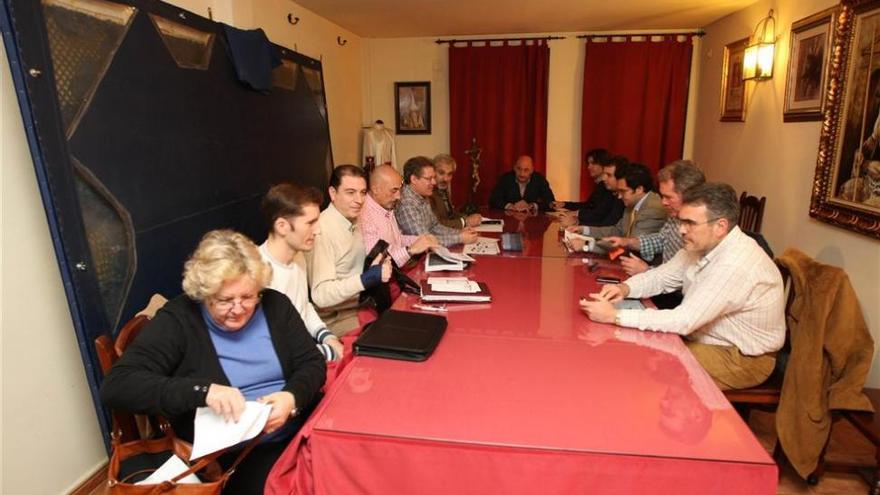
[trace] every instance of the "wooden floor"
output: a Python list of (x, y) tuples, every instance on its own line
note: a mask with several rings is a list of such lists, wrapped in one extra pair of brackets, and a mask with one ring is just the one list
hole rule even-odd
[[(790, 466), (786, 466), (782, 472), (777, 492), (780, 495), (803, 494), (830, 495), (865, 495), (869, 493), (869, 486), (859, 475), (839, 472), (826, 472), (816, 486), (809, 486), (798, 476)], [(844, 421), (840, 421), (835, 425), (827, 455), (828, 460), (855, 465), (873, 465), (875, 457), (875, 449), (854, 428)], [(754, 411), (750, 420), (750, 426), (766, 450), (772, 455), (776, 440), (773, 414)], [(92, 495), (105, 495), (106, 491), (104, 486), (92, 492)]]

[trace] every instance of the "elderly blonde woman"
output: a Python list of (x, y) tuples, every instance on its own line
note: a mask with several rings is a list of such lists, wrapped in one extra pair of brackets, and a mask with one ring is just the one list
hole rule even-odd
[[(256, 246), (244, 235), (228, 230), (215, 230), (206, 234), (184, 267), (183, 294), (168, 302), (156, 315), (107, 375), (101, 389), (102, 400), (108, 407), (135, 412), (165, 415), (172, 424), (179, 437), (192, 440), (194, 409), (206, 406), (230, 420), (238, 420), (248, 399), (271, 404), (272, 411), (265, 429), (267, 436), (237, 469), (223, 492), (233, 494), (261, 494), (267, 473), (304, 419), (296, 412), (312, 405), (325, 379), (325, 364), (301, 318), (284, 294), (265, 288), (271, 277), (271, 268), (263, 262)], [(230, 453), (220, 458), (221, 464), (229, 463), (236, 453)]]

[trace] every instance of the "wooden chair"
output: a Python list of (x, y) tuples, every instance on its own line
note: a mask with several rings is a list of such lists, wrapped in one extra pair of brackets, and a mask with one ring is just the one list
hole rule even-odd
[[(778, 407), (789, 356), (791, 352), (790, 330), (786, 324), (786, 334), (784, 346), (777, 354), (776, 365), (769, 378), (763, 383), (752, 388), (736, 390), (728, 390), (723, 393), (733, 405), (747, 423), (752, 410), (761, 410), (775, 412)], [(790, 315), (790, 309), (795, 296), (795, 292), (788, 269), (777, 262), (777, 266), (783, 277), (786, 295), (785, 313), (786, 323)], [(824, 470), (824, 447), (816, 470), (807, 477), (807, 483), (816, 485)], [(787, 461), (780, 442), (777, 441), (773, 454), (774, 459), (780, 466)]]
[(749, 196), (744, 190), (740, 197), (740, 212), (738, 222), (739, 226), (743, 230), (760, 233), (766, 200), (766, 197), (757, 198), (756, 196)]
[[(127, 347), (136, 337), (151, 318), (144, 315), (138, 315), (131, 320), (121, 329), (114, 342), (109, 335), (102, 335), (94, 339), (98, 358), (102, 373), (106, 375), (122, 354)], [(149, 431), (139, 426), (137, 415), (120, 411), (112, 410), (111, 415), (121, 431), (121, 441), (125, 442), (149, 436)]]

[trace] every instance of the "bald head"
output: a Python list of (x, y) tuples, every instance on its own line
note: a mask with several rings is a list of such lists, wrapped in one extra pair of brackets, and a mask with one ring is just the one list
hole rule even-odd
[(534, 166), (533, 159), (527, 155), (522, 155), (517, 160), (514, 167), (514, 172), (515, 172), (517, 181), (522, 184), (528, 183), (534, 171)]
[(393, 210), (400, 198), (400, 192), (402, 184), (402, 176), (392, 167), (388, 165), (380, 165), (374, 169), (370, 176), (370, 194), (375, 201), (384, 208), (388, 210)]

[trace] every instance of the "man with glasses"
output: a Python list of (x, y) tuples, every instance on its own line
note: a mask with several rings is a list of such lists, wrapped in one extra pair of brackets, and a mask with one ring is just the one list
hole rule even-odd
[(402, 232), (409, 235), (433, 234), (441, 245), (448, 246), (461, 243), (466, 244), (476, 242), (477, 238), (477, 231), (472, 227), (453, 228), (439, 222), (431, 207), (430, 200), (436, 185), (436, 170), (431, 160), (423, 156), (419, 156), (409, 159), (404, 165), (404, 185), (401, 191), (401, 198), (395, 209), (395, 216)]
[[(594, 321), (653, 331), (675, 333), (683, 336), (692, 353), (721, 389), (738, 389), (751, 387), (764, 382), (774, 369), (776, 352), (783, 346), (785, 335), (783, 284), (780, 273), (773, 262), (753, 239), (742, 232), (737, 225), (739, 201), (732, 187), (726, 184), (705, 183), (685, 191), (679, 217), (684, 246), (670, 261), (656, 268), (632, 277), (622, 284), (602, 286), (601, 291), (580, 302), (581, 309)], [(684, 296), (681, 306), (667, 310), (617, 310), (613, 304), (625, 298), (642, 298), (673, 291), (681, 288)]]
[(331, 333), (309, 300), (306, 264), (304, 253), (312, 251), (316, 236), (320, 234), (318, 223), (322, 197), (321, 192), (314, 188), (301, 187), (291, 183), (283, 183), (273, 186), (262, 200), (261, 209), (269, 231), (266, 241), (259, 246), (259, 252), (263, 260), (272, 265), (272, 276), (269, 287), (287, 295), (301, 317), (309, 333), (318, 343), (317, 347), (328, 362), (343, 356), (343, 346), (339, 339)]
[[(660, 198), (653, 190), (653, 180), (649, 171), (645, 165), (633, 163), (625, 167), (619, 179), (615, 180), (614, 185), (618, 196), (626, 207), (618, 223), (611, 226), (586, 226), (570, 227), (569, 230), (599, 239), (610, 236), (625, 237), (636, 237), (647, 234), (658, 232), (666, 220), (667, 215)], [(576, 251), (587, 250), (591, 248), (585, 241), (574, 237), (570, 242), (570, 247)], [(592, 249), (597, 252), (606, 252), (603, 247), (596, 245)]]
[(555, 199), (554, 195), (547, 180), (540, 174), (534, 171), (534, 163), (531, 157), (524, 155), (518, 158), (512, 171), (507, 172), (500, 177), (490, 196), (489, 203), (490, 208), (521, 212), (536, 213), (540, 210), (548, 210)]

